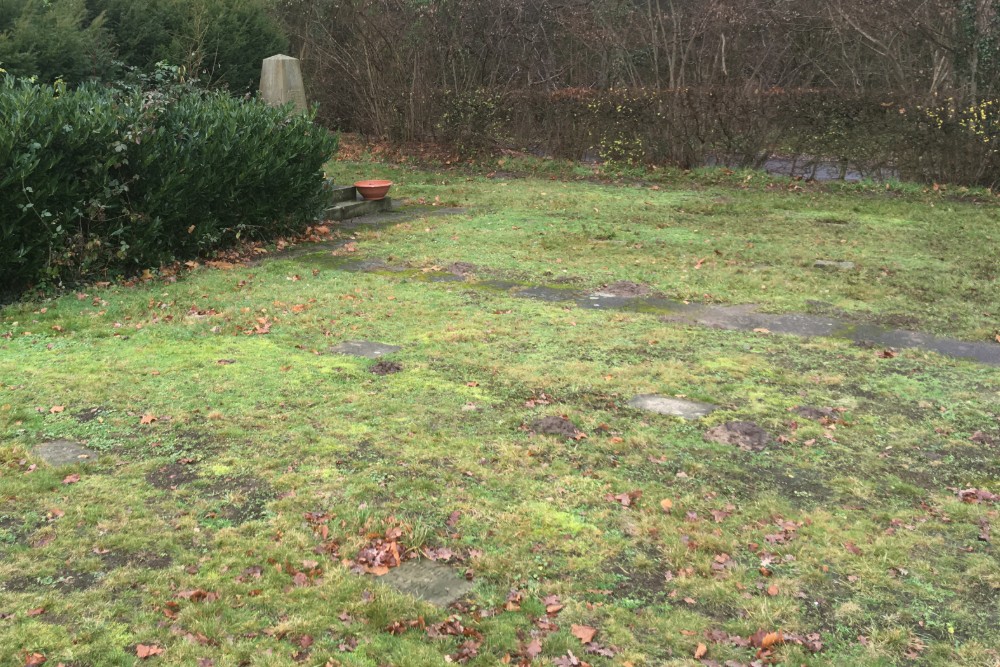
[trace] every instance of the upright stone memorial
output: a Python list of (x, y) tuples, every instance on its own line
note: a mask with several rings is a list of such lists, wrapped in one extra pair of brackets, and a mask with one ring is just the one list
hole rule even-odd
[(260, 87), (261, 99), (274, 106), (280, 106), (290, 103), (294, 104), (296, 110), (302, 112), (307, 111), (307, 104), (299, 60), (289, 56), (279, 54), (263, 60), (261, 74)]

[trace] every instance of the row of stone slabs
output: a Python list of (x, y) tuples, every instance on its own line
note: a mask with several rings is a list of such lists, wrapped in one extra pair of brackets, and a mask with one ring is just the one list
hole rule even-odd
[[(811, 337), (817, 336), (846, 339), (862, 346), (881, 346), (927, 350), (953, 358), (973, 360), (986, 365), (1000, 366), (1000, 346), (992, 342), (972, 342), (915, 331), (888, 328), (840, 317), (802, 313), (761, 313), (754, 304), (733, 305), (682, 303), (654, 294), (650, 287), (622, 281), (590, 293), (562, 286), (529, 285), (509, 280), (489, 279), (476, 281), (477, 285), (511, 293), (515, 297), (550, 302), (573, 302), (579, 307), (589, 309), (610, 309), (661, 315), (661, 321), (748, 332), (764, 329), (771, 333)], [(402, 271), (407, 270), (386, 264), (382, 259), (350, 260), (338, 263), (336, 269), (347, 271)], [(462, 282), (476, 267), (461, 268), (462, 263), (456, 263), (450, 272), (429, 275), (429, 282)], [(842, 271), (854, 269), (853, 262), (818, 260), (813, 267)], [(817, 306), (833, 306), (816, 302)]]
[[(452, 567), (438, 562), (426, 560), (410, 560), (381, 577), (379, 581), (402, 593), (422, 600), (436, 606), (444, 608), (470, 594), (474, 584), (458, 574)], [(630, 407), (655, 413), (689, 419), (696, 419), (706, 416), (718, 407), (708, 404), (652, 394), (635, 396), (629, 403)], [(55, 440), (40, 444), (33, 453), (51, 466), (56, 467), (97, 462), (98, 453), (70, 440)], [(331, 348), (330, 352), (372, 359), (376, 359), (400, 351), (402, 347), (371, 341), (345, 341)]]

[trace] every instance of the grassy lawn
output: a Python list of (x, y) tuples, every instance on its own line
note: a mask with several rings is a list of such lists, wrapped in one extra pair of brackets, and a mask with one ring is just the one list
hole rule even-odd
[[(839, 340), (733, 332), (666, 323), (652, 314), (592, 310), (514, 297), (489, 279), (588, 290), (628, 280), (677, 300), (759, 304), (767, 312), (798, 312), (821, 306), (856, 319), (985, 342), (1000, 333), (1000, 303), (995, 294), (1000, 255), (998, 205), (931, 192), (818, 187), (756, 177), (703, 175), (619, 185), (546, 177), (498, 179), (457, 171), (342, 162), (329, 166), (337, 180), (387, 174), (411, 205), (400, 224), (365, 230), (332, 230), (330, 241), (248, 264), (202, 266), (179, 278), (89, 287), (51, 301), (7, 306), (0, 319), (0, 665), (133, 665), (497, 665), (658, 665), (779, 663), (793, 665), (995, 665), (1000, 659), (1000, 565), (989, 531), (997, 516), (995, 501), (963, 502), (958, 489), (1000, 490), (1000, 369), (908, 349), (892, 355)], [(394, 548), (407, 563), (436, 558), (472, 579), (471, 593), (450, 610), (432, 606), (358, 571)], [(630, 409), (629, 398), (650, 392), (708, 402), (721, 409), (695, 422)], [(397, 344), (398, 373), (375, 374), (372, 360), (327, 352), (345, 339)], [(40, 442), (74, 440), (99, 453), (96, 463), (49, 468), (33, 452)], [(736, 420), (756, 422), (774, 438), (762, 449), (707, 441), (705, 431)], [(580, 430), (575, 439), (532, 432), (533, 421), (563, 415)], [(812, 268), (816, 259), (853, 261), (855, 270), (836, 272)], [(356, 260), (382, 261), (374, 272), (343, 271)], [(458, 261), (461, 280), (437, 280)], [(465, 208), (447, 216), (434, 203)]]

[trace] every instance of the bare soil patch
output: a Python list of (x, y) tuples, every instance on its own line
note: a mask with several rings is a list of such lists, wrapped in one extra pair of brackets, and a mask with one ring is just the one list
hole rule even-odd
[(74, 414), (73, 417), (80, 423), (87, 423), (93, 421), (103, 414), (106, 410), (105, 408), (98, 406), (97, 407), (93, 407), (82, 410)]
[(766, 448), (772, 439), (769, 433), (755, 423), (748, 421), (733, 421), (715, 427), (706, 431), (703, 437), (706, 441), (736, 446), (745, 451), (760, 451)]
[(447, 267), (447, 271), (457, 276), (464, 277), (470, 276), (475, 274), (480, 270), (476, 265), (466, 262), (455, 262)]
[(549, 416), (536, 420), (530, 425), (530, 429), (536, 433), (569, 438), (576, 438), (581, 432), (574, 423), (564, 417), (558, 416)]
[(183, 464), (174, 462), (161, 467), (151, 472), (146, 475), (146, 480), (149, 484), (158, 489), (167, 490), (174, 489), (178, 486), (192, 482), (200, 477), (194, 464)]
[(396, 362), (388, 360), (382, 360), (375, 364), (369, 369), (371, 373), (382, 376), (397, 373), (403, 370), (402, 365)]
[(241, 476), (221, 479), (202, 489), (202, 495), (208, 498), (217, 498), (223, 501), (214, 512), (212, 518), (223, 519), (235, 525), (266, 518), (267, 514), (266, 505), (277, 496), (272, 487), (262, 479), (251, 476)]

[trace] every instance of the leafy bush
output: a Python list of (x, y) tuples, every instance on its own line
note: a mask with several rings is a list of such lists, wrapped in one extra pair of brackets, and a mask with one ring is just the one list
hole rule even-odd
[(241, 239), (267, 239), (294, 230), (315, 216), (324, 204), (322, 165), (336, 150), (337, 138), (312, 123), (311, 118), (272, 108), (261, 102), (179, 86), (150, 90), (102, 88), (88, 84), (70, 92), (60, 85), (48, 86), (8, 77), (0, 82), (0, 171), (0, 291), (13, 292), (35, 283), (67, 281), (135, 270), (229, 246)]
[(240, 93), (255, 90), (259, 79), (262, 60), (286, 50), (289, 44), (280, 26), (269, 12), (265, 0), (86, 0), (92, 15), (102, 17), (114, 44), (118, 58), (127, 65), (149, 70), (162, 61), (185, 66), (191, 75), (206, 84), (221, 85)]
[(269, 12), (267, 0), (58, 0), (0, 0), (0, 66), (17, 76), (36, 76), (41, 81), (51, 83), (58, 78), (73, 85), (90, 80), (112, 81), (121, 74), (121, 66), (151, 70), (158, 62), (167, 61), (186, 67), (191, 76), (208, 85), (224, 87), (239, 93), (254, 90), (259, 79), (262, 59), (286, 50), (288, 41), (281, 27)]
[(10, 0), (0, 3), (0, 66), (13, 73), (29, 76), (37, 76), (48, 83), (58, 78), (72, 82), (109, 76), (113, 70), (113, 53), (102, 15), (91, 17), (83, 0), (63, 0), (59, 2), (49, 2), (45, 0)]

